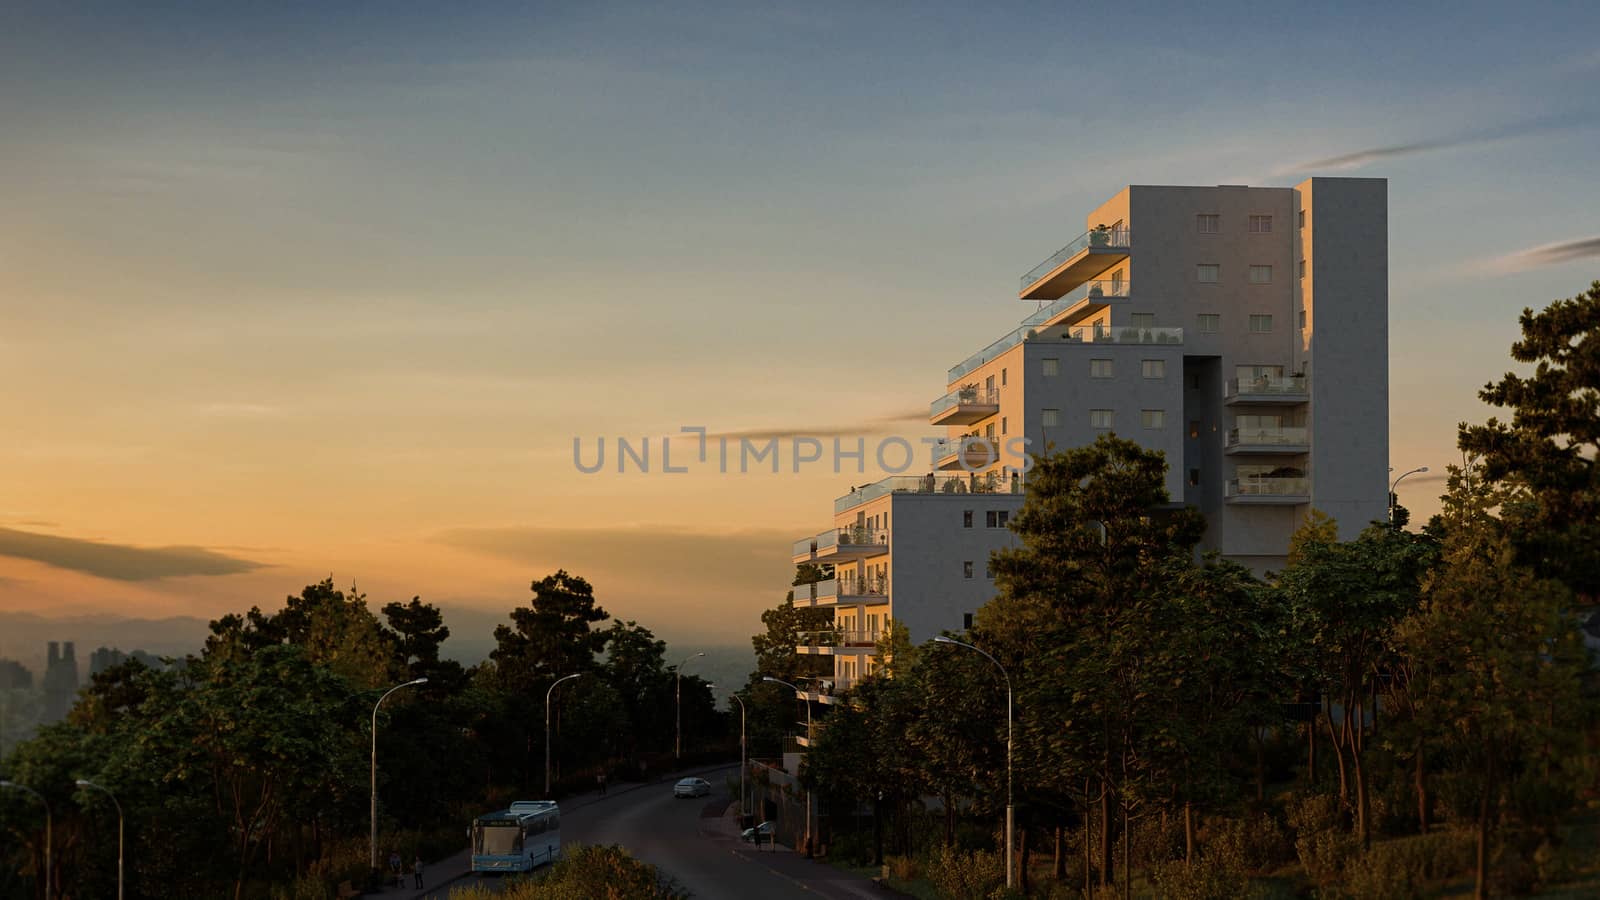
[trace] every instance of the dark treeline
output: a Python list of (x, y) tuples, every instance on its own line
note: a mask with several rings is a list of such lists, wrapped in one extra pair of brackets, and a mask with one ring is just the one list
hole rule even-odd
[[(959, 638), (993, 654), (1015, 683), (1017, 834), (1020, 890), (1037, 895), (1201, 897), (1284, 896), (1413, 897), (1450, 884), (1481, 896), (1522, 893), (1600, 873), (1594, 805), (1600, 798), (1596, 682), (1581, 628), (1600, 595), (1600, 286), (1524, 316), (1513, 356), (1534, 374), (1509, 374), (1480, 394), (1512, 417), (1459, 428), (1463, 464), (1450, 467), (1442, 512), (1418, 532), (1407, 531), (1405, 509), (1341, 542), (1336, 522), (1316, 512), (1295, 532), (1285, 568), (1263, 581), (1238, 565), (1195, 553), (1206, 523), (1198, 512), (1168, 503), (1163, 456), (1113, 436), (1035, 461), (1024, 506), (1011, 525), (1021, 544), (992, 558), (998, 594)], [(1006, 700), (1002, 675), (978, 653), (932, 642), (913, 648), (898, 630), (878, 648), (885, 667), (832, 708), (801, 773), (823, 801), (832, 852), (883, 862), (902, 878), (926, 877), (947, 897), (987, 897), (1003, 880)], [(768, 613), (768, 644), (785, 630), (804, 630), (804, 613), (787, 603)]]
[[(602, 771), (615, 780), (651, 776), (673, 765), (675, 673), (664, 658), (665, 644), (637, 623), (610, 620), (585, 580), (562, 571), (532, 584), (532, 598), (497, 629), (491, 659), (468, 669), (439, 655), (449, 633), (437, 608), (416, 598), (372, 611), (361, 592), (336, 590), (332, 579), (308, 587), (274, 613), (255, 608), (214, 621), (203, 652), (158, 669), (133, 660), (93, 676), (66, 721), (46, 727), (5, 758), (0, 774), (43, 795), (54, 814), (54, 879), (59, 897), (114, 897), (117, 814), (105, 795), (76, 789), (75, 779), (86, 778), (112, 791), (127, 816), (128, 897), (324, 897), (345, 879), (359, 885), (367, 878), (371, 728), (374, 704), (392, 686), (423, 677), (428, 682), (394, 692), (378, 710), (379, 852), (434, 858), (462, 849), (471, 817), (516, 799), (544, 797), (546, 691), (561, 676), (580, 674), (554, 691), (552, 709), (554, 794), (591, 789)], [(36, 799), (10, 789), (0, 793), (0, 897), (43, 897), (44, 809)], [(708, 683), (687, 673), (681, 681), (685, 759), (727, 758), (733, 750), (729, 718), (717, 710)]]

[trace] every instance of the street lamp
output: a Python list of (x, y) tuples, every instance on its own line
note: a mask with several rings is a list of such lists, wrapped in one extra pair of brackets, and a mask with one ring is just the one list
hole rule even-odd
[(377, 819), (376, 752), (377, 723), (376, 719), (380, 705), (390, 695), (403, 688), (427, 683), (427, 677), (421, 677), (392, 687), (380, 697), (373, 707), (371, 723), (370, 790), (370, 811), (369, 860), (371, 870), (376, 871), (379, 866), (377, 844)]
[(748, 815), (746, 792), (747, 747), (746, 740), (746, 709), (742, 699), (735, 693), (730, 692), (730, 698), (739, 703), (741, 710), (741, 735), (740, 739), (741, 753), (740, 786), (740, 811), (741, 817)]
[(53, 830), (51, 810), (45, 797), (36, 791), (24, 785), (18, 784), (8, 780), (0, 780), (0, 789), (12, 789), (27, 793), (38, 799), (45, 808), (46, 815), (44, 859), (45, 870), (44, 879), (44, 896), (47, 900), (51, 897), (52, 867), (52, 836)]
[(567, 680), (578, 678), (583, 673), (575, 673), (556, 679), (547, 690), (545, 709), (545, 795), (547, 800), (551, 795), (551, 697), (556, 686)]
[(984, 656), (1000, 670), (1006, 682), (1007, 696), (1007, 762), (1006, 849), (1006, 883), (1008, 888), (1014, 887), (1013, 849), (1014, 825), (1014, 816), (1012, 770), (1013, 727), (1012, 705), (1012, 688), (1009, 676), (1004, 666), (989, 653), (975, 646), (942, 635), (932, 638), (935, 642), (954, 645), (974, 651)]
[[(1396, 490), (1399, 483), (1406, 477), (1413, 474), (1429, 472), (1429, 466), (1422, 466), (1403, 473), (1395, 479), (1391, 484), (1388, 500), (1388, 518), (1392, 521), (1394, 517), (1394, 511), (1397, 504), (1397, 499)], [(1391, 466), (1389, 471), (1394, 471)]]
[[(812, 818), (813, 814), (812, 791), (807, 789), (805, 841), (806, 851), (810, 853), (812, 838)], [(769, 676), (764, 676), (763, 681), (781, 684), (794, 690), (797, 696), (802, 696), (806, 693), (795, 685), (787, 681)], [(812, 726), (810, 701), (809, 696), (805, 696), (807, 719), (807, 736), (808, 746), (813, 734)]]
[(99, 791), (111, 798), (118, 812), (118, 835), (117, 896), (118, 900), (123, 900), (124, 894), (124, 822), (123, 811), (117, 798), (106, 788), (85, 779), (76, 779), (76, 785), (81, 788), (86, 788)]
[(675, 763), (681, 759), (681, 668), (692, 659), (705, 656), (704, 652), (696, 652), (679, 663), (675, 670)]

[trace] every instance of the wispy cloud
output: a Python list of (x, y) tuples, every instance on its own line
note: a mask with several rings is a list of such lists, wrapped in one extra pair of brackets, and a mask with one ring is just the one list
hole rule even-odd
[(1490, 271), (1502, 273), (1520, 271), (1532, 268), (1561, 264), (1591, 257), (1600, 257), (1600, 236), (1596, 236), (1543, 245), (1523, 250), (1494, 259), (1487, 265)]
[[(796, 438), (830, 438), (892, 433), (908, 422), (926, 422), (928, 417), (925, 409), (906, 409), (853, 425), (777, 426), (765, 428), (753, 428), (710, 433), (706, 435), (707, 439), (748, 440), (788, 440)], [(679, 438), (698, 441), (698, 435), (690, 434)]]
[(185, 576), (212, 576), (238, 574), (262, 568), (262, 564), (193, 546), (141, 547), (42, 534), (0, 527), (0, 555), (39, 562), (58, 568), (75, 571), (111, 580), (133, 582)]
[(1546, 117), (1504, 124), (1489, 128), (1398, 144), (1373, 147), (1281, 166), (1273, 170), (1271, 174), (1277, 176), (1358, 169), (1383, 161), (1536, 136), (1578, 127), (1583, 123), (1567, 117)]

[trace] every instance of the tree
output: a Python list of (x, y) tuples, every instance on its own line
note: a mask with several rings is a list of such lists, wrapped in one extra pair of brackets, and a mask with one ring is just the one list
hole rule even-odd
[(1600, 450), (1600, 281), (1594, 281), (1585, 293), (1554, 302), (1539, 314), (1525, 308), (1520, 318), (1522, 338), (1510, 348), (1514, 360), (1535, 365), (1533, 373), (1527, 377), (1508, 372), (1499, 382), (1486, 385), (1479, 395), (1488, 404), (1512, 410), (1509, 424), (1492, 417), (1481, 426), (1459, 425), (1459, 443), (1462, 451), (1482, 458), (1484, 476), (1492, 482), (1515, 481), (1527, 486), (1535, 501), (1525, 526), (1516, 530), (1517, 558), (1543, 575), (1560, 579), (1590, 605), (1600, 596), (1600, 470), (1596, 463)]
[(438, 607), (421, 602), (418, 596), (406, 604), (391, 602), (382, 608), (394, 649), (396, 666), (411, 678), (425, 677), (429, 679), (430, 690), (457, 690), (464, 682), (464, 671), (459, 663), (440, 658), (440, 647), (450, 636), (450, 629), (444, 625), (442, 613)]
[(283, 609), (268, 615), (255, 606), (243, 616), (231, 614), (211, 623), (212, 636), (206, 641), (206, 658), (237, 658), (264, 647), (291, 644), (302, 647), (311, 661), (329, 666), (356, 686), (371, 688), (394, 681), (399, 673), (392, 668), (395, 652), (391, 638), (367, 606), (365, 598), (353, 584), (348, 593), (336, 589), (332, 577), (305, 587), (299, 595), (287, 597)]
[(594, 670), (596, 656), (605, 648), (606, 632), (594, 630), (591, 626), (610, 618), (608, 613), (596, 603), (591, 585), (584, 579), (560, 570), (554, 574), (532, 583), (533, 599), (528, 607), (517, 607), (510, 613), (511, 624), (496, 626), (495, 635), (497, 646), (490, 654), (505, 688), (515, 691), (543, 691), (543, 684), (563, 675)]

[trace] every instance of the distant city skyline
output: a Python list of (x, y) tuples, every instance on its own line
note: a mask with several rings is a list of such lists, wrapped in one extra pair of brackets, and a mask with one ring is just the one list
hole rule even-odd
[(381, 603), (413, 597), (490, 616), (527, 603), (529, 582), (563, 567), (594, 582), (601, 606), (673, 640), (738, 645), (789, 578), (785, 546), (814, 529), (817, 505), (873, 475), (583, 475), (571, 463), (574, 436), (666, 434), (689, 422), (717, 433), (932, 436), (922, 412), (945, 388), (928, 377), (1009, 330), (1033, 306), (1015, 300), (1015, 279), (1076, 235), (1074, 216), (1125, 184), (1292, 184), (1313, 173), (1389, 179), (1392, 466), (1431, 468), (1401, 486), (1417, 522), (1436, 510), (1458, 423), (1489, 417), (1475, 391), (1508, 369), (1520, 309), (1576, 294), (1600, 273), (1600, 231), (1588, 186), (1600, 166), (1598, 10), (1577, 4), (1469, 4), (1448, 14), (1396, 6), (1117, 5), (1114, 41), (1085, 43), (1080, 10), (1037, 4), (904, 15), (836, 3), (765, 11), (709, 2), (686, 7), (480, 4), (443, 19), (433, 6), (39, 10), (12, 17), (0, 39), (0, 248), (0, 612), (207, 617), (277, 603), (329, 574)]

